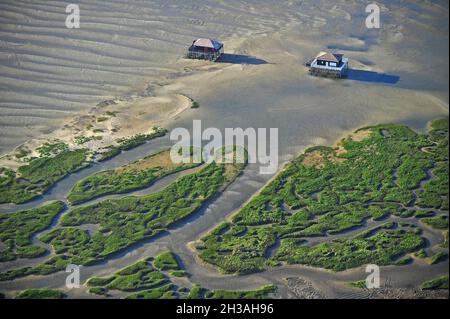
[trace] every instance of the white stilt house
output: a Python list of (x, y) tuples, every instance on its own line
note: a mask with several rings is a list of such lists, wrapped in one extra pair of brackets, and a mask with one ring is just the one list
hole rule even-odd
[(343, 54), (329, 53), (321, 53), (314, 59), (310, 63), (310, 67), (309, 74), (316, 76), (333, 76), (338, 78), (342, 78), (348, 75), (349, 63), (347, 58), (345, 58)]

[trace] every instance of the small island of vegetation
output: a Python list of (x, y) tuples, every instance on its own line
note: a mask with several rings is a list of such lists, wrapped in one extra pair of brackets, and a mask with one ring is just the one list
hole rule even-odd
[(17, 294), (16, 299), (63, 299), (67, 297), (66, 294), (63, 293), (57, 290), (47, 289), (27, 289)]
[(276, 292), (276, 286), (272, 285), (268, 285), (254, 290), (245, 291), (209, 290), (201, 287), (197, 284), (193, 283), (188, 286), (181, 286), (174, 283), (169, 271), (175, 269), (182, 270), (175, 255), (171, 252), (167, 251), (162, 253), (154, 258), (149, 257), (119, 271), (108, 277), (94, 277), (88, 280), (87, 284), (91, 293), (105, 296), (109, 296), (113, 290), (131, 293), (125, 297), (128, 299), (257, 299), (268, 298), (272, 293)]
[(100, 172), (90, 176), (82, 180), (75, 185), (67, 197), (72, 204), (79, 204), (104, 195), (125, 193), (147, 187), (157, 180), (168, 175), (184, 170), (198, 166), (200, 164), (174, 164), (170, 157), (170, 150), (166, 150), (155, 154), (151, 155), (144, 158), (131, 164), (111, 170)]

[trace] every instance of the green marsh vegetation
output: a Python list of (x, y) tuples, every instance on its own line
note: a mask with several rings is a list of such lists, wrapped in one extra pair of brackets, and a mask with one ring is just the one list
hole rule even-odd
[(442, 230), (448, 230), (449, 226), (448, 220), (448, 216), (441, 215), (439, 216), (429, 218), (425, 218), (421, 219), (422, 222), (427, 225), (435, 229)]
[(362, 289), (366, 289), (367, 287), (367, 285), (366, 280), (358, 280), (360, 281), (355, 281), (349, 282), (348, 281), (347, 286), (351, 288)]
[(109, 277), (100, 278), (96, 277), (91, 278), (87, 283), (88, 286), (94, 288), (102, 288), (104, 294), (109, 290), (131, 291), (139, 289), (150, 289), (170, 283), (168, 277), (156, 269), (152, 264), (152, 258), (147, 258), (121, 270)]
[(272, 285), (265, 285), (265, 286), (253, 290), (243, 291), (229, 291), (220, 289), (216, 289), (209, 291), (205, 293), (205, 297), (209, 299), (266, 299), (271, 294), (276, 292), (277, 290), (276, 286)]
[(254, 290), (244, 291), (210, 290), (201, 287), (194, 282), (190, 287), (178, 286), (173, 282), (169, 271), (172, 269), (178, 269), (183, 272), (177, 261), (177, 257), (170, 251), (162, 253), (154, 258), (149, 257), (119, 271), (108, 277), (94, 277), (88, 280), (87, 284), (91, 293), (100, 295), (109, 296), (111, 290), (131, 292), (126, 298), (131, 299), (202, 299), (206, 298), (211, 299), (253, 299), (266, 298), (272, 293), (276, 292), (276, 287), (272, 285), (268, 285)]
[(17, 294), (16, 299), (63, 299), (67, 297), (65, 294), (57, 290), (47, 289), (27, 289)]
[(199, 102), (195, 100), (189, 96), (185, 95), (182, 96), (184, 96), (190, 101), (191, 107), (190, 105), (191, 109), (195, 109), (200, 107), (200, 106)]
[(418, 251), (414, 254), (415, 257), (420, 258), (427, 258), (428, 256), (427, 251), (426, 253), (425, 249), (422, 249)]
[(448, 243), (449, 245), (449, 232), (448, 230), (444, 232), (444, 241), (441, 246), (443, 248), (447, 248), (449, 247)]
[[(44, 194), (57, 182), (69, 175), (77, 171), (90, 165), (92, 154), (87, 148), (75, 149), (70, 149), (68, 145), (60, 141), (56, 140), (51, 142), (47, 142), (37, 149), (38, 157), (25, 157), (29, 154), (22, 150), (18, 155), (25, 163), (16, 170), (5, 167), (0, 167), (0, 204), (9, 203), (21, 204), (32, 200)], [(152, 134), (139, 134), (129, 138), (124, 138), (119, 140), (117, 145), (108, 147), (104, 152), (100, 153), (98, 161), (104, 161), (113, 157), (119, 154), (123, 151), (129, 150), (143, 144), (152, 139), (163, 136), (167, 133), (166, 129), (154, 127)], [(87, 137), (79, 136), (74, 138), (74, 143), (78, 145), (82, 145), (94, 139), (101, 139), (101, 136), (95, 136)]]
[(14, 260), (18, 258), (33, 258), (41, 256), (47, 252), (45, 248), (33, 245), (31, 241), (32, 236), (48, 228), (57, 215), (63, 211), (65, 207), (64, 202), (58, 201), (41, 207), (28, 210), (19, 211), (12, 213), (5, 213), (0, 215), (0, 240), (6, 248), (0, 252), (0, 262)]
[[(300, 264), (340, 271), (370, 263), (382, 265), (403, 264), (402, 257), (421, 250), (425, 243), (419, 228), (408, 227), (405, 223), (390, 222), (389, 217), (407, 218), (424, 217), (423, 222), (438, 228), (444, 228), (448, 222), (444, 217), (433, 217), (433, 210), (448, 211), (448, 118), (432, 122), (428, 134), (418, 134), (405, 126), (393, 124), (372, 126), (358, 130), (351, 136), (342, 140), (335, 148), (318, 146), (310, 148), (290, 164), (256, 196), (234, 215), (228, 223), (222, 224), (203, 238), (197, 249), (202, 260), (216, 266), (224, 273), (250, 273), (281, 264)], [(384, 224), (369, 230), (363, 230), (370, 222), (387, 219)], [(312, 245), (307, 243), (310, 237), (322, 237), (325, 241)], [(346, 232), (359, 230), (359, 234), (345, 237)], [(342, 236), (327, 240), (327, 236), (338, 235)]]
[(174, 270), (176, 271), (171, 271), (170, 274), (171, 277), (189, 277), (189, 274), (186, 272), (182, 270)]
[(156, 138), (164, 136), (167, 134), (167, 129), (162, 128), (158, 127), (154, 127), (152, 133), (146, 134), (138, 134), (128, 138), (123, 138), (118, 140), (118, 143), (119, 144), (107, 147), (104, 152), (101, 153), (97, 161), (104, 161), (109, 159), (119, 154), (123, 151), (129, 150), (146, 143), (147, 142)]
[(111, 170), (101, 172), (90, 176), (82, 180), (75, 185), (67, 197), (72, 204), (79, 204), (97, 197), (112, 194), (126, 193), (135, 190), (147, 187), (157, 180), (163, 177), (177, 172), (195, 167), (201, 164), (174, 164), (170, 158), (170, 150), (166, 150), (146, 157), (132, 164)]
[(274, 258), (275, 260), (284, 261), (290, 264), (303, 264), (339, 271), (360, 266), (364, 264), (373, 263), (380, 266), (384, 265), (397, 264), (396, 258), (400, 256), (420, 249), (424, 244), (424, 240), (419, 236), (413, 233), (402, 230), (390, 230), (383, 226), (373, 230), (369, 233), (363, 233), (351, 238), (337, 239), (329, 243), (327, 242), (313, 246), (298, 246), (295, 239), (289, 239), (283, 240), (281, 245)]
[(154, 261), (154, 266), (158, 269), (162, 271), (173, 270), (178, 271), (176, 270), (181, 270), (180, 266), (177, 260), (175, 255), (171, 252), (170, 251), (166, 251), (157, 256)]
[(29, 160), (27, 164), (19, 167), (16, 171), (4, 167), (0, 167), (0, 204), (5, 203), (13, 203), (18, 204), (27, 202), (40, 196), (49, 190), (54, 184), (70, 174), (75, 172), (87, 166), (88, 164), (87, 160), (89, 153), (87, 149), (70, 150), (66, 144), (58, 142), (53, 143), (47, 143), (37, 150), (41, 156)]
[(88, 136), (90, 137), (82, 136), (76, 136), (74, 139), (74, 143), (78, 145), (82, 145), (91, 141), (91, 140), (95, 139), (95, 136)]
[[(140, 242), (147, 240), (165, 231), (173, 224), (195, 213), (202, 205), (225, 189), (241, 172), (246, 164), (218, 164), (213, 162), (196, 172), (181, 177), (161, 191), (144, 196), (135, 196), (116, 199), (106, 200), (90, 205), (79, 207), (70, 211), (61, 218), (59, 226), (40, 238), (42, 242), (52, 245), (56, 253), (46, 261), (34, 267), (19, 268), (0, 273), (0, 280), (4, 281), (23, 276), (34, 274), (46, 275), (64, 269), (68, 264), (89, 265)], [(86, 230), (80, 229), (80, 225), (98, 225), (98, 229), (92, 235)]]
[(437, 252), (437, 253), (432, 256), (431, 256), (429, 261), (430, 265), (434, 265), (439, 263), (443, 261), (448, 259), (448, 253), (444, 252)]
[(422, 284), (421, 287), (422, 290), (430, 290), (449, 289), (449, 277), (448, 275), (446, 276), (438, 277), (438, 278), (427, 281)]

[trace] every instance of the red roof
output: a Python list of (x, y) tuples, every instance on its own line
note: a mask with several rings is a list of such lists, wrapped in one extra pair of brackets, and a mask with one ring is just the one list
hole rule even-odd
[(199, 47), (203, 47), (216, 49), (217, 50), (221, 48), (222, 47), (222, 43), (218, 42), (220, 41), (209, 39), (201, 38), (194, 41), (193, 45)]

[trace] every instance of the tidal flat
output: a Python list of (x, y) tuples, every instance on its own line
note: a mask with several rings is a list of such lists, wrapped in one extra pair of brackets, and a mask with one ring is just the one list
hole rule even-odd
[[(448, 235), (448, 118), (431, 122), (428, 134), (419, 134), (403, 125), (380, 125), (362, 128), (339, 142), (334, 148), (319, 146), (308, 149), (290, 164), (239, 211), (195, 244), (196, 251), (190, 251), (191, 257), (199, 253), (200, 260), (218, 266), (224, 273), (237, 273), (241, 276), (227, 277), (251, 279), (249, 273), (262, 272), (266, 277), (280, 267), (282, 277), (290, 278), (290, 270), (282, 264), (300, 264), (337, 271), (356, 269), (367, 263), (396, 267), (425, 268), (427, 276), (436, 272), (441, 273), (449, 261), (445, 239)], [(30, 275), (48, 275), (63, 270), (68, 263), (80, 263), (93, 270), (116, 260), (126, 262), (128, 253), (176, 237), (176, 232), (186, 235), (185, 229), (197, 225), (195, 221), (205, 208), (209, 209), (220, 196), (202, 208), (200, 203), (214, 195), (216, 191), (233, 182), (245, 166), (212, 163), (194, 173), (180, 178), (161, 191), (145, 196), (125, 197), (74, 208), (61, 217), (56, 228), (39, 237), (40, 241), (51, 245), (53, 251), (48, 260), (33, 267), (9, 269), (0, 274), (0, 279), (9, 284), (19, 281), (27, 282)], [(183, 268), (167, 253), (156, 258), (154, 265), (161, 270), (171, 270), (170, 276), (174, 278), (189, 276), (189, 282), (203, 281), (215, 272), (197, 260), (191, 264), (181, 257)], [(138, 298), (180, 297), (189, 290), (180, 290), (171, 284), (164, 287), (157, 283), (158, 289), (129, 296)], [(233, 296), (232, 291), (245, 297), (245, 279), (237, 285), (227, 279), (232, 288), (208, 288), (225, 297)], [(91, 288), (93, 294), (108, 296), (106, 288), (101, 286)], [(90, 232), (79, 226), (100, 224)], [(173, 234), (156, 236), (165, 227)], [(173, 228), (174, 221), (187, 218), (184, 222)], [(180, 201), (172, 198), (176, 193), (184, 194)], [(223, 275), (216, 273), (216, 285), (224, 282), (219, 280)], [(193, 247), (178, 245), (175, 250)], [(133, 242), (145, 244), (141, 246), (130, 246)], [(13, 234), (10, 239), (13, 244), (16, 239)], [(116, 253), (125, 250), (125, 255)], [(169, 202), (163, 199), (169, 195)], [(146, 243), (147, 238), (155, 239)]]
[[(422, 134), (427, 132), (427, 122), (448, 115), (448, 1), (416, 2), (380, 1), (385, 19), (381, 30), (367, 30), (364, 26), (364, 7), (358, 1), (292, 1), (274, 6), (272, 1), (194, 1), (171, 5), (164, 1), (141, 2), (129, 0), (126, 7), (107, 1), (80, 1), (86, 24), (76, 32), (57, 27), (65, 18), (64, 5), (21, 1), (2, 1), (0, 17), (11, 22), (0, 27), (6, 57), (0, 64), (1, 97), (0, 102), (0, 151), (14, 160), (2, 158), (1, 164), (13, 164), (23, 142), (24, 149), (36, 147), (48, 139), (58, 138), (68, 142), (81, 135), (96, 136), (106, 145), (113, 139), (145, 133), (155, 125), (170, 129), (180, 127), (191, 129), (192, 119), (201, 119), (204, 127), (279, 127), (280, 164), (288, 163), (310, 146), (324, 145), (330, 146), (360, 127), (382, 123), (404, 124)], [(300, 297), (290, 283), (301, 282), (326, 297), (367, 297), (365, 293), (348, 289), (345, 283), (364, 279), (365, 271), (362, 267), (335, 273), (307, 266), (285, 265), (249, 275), (221, 275), (212, 267), (199, 263), (188, 243), (198, 240), (241, 208), (251, 197), (259, 192), (272, 176), (260, 176), (256, 166), (251, 165), (217, 198), (168, 232), (114, 255), (102, 262), (83, 268), (82, 278), (110, 275), (134, 262), (168, 249), (179, 255), (192, 279), (208, 289), (247, 290), (274, 283), (279, 286), (278, 295), (286, 297)], [(62, 179), (45, 194), (26, 204), (0, 204), (1, 214), (40, 207), (49, 201), (65, 199), (75, 183), (95, 173), (129, 164), (169, 147), (172, 143), (165, 136), (99, 164), (95, 164)], [(448, 273), (448, 259), (429, 267), (429, 260), (417, 258), (407, 266), (383, 266), (384, 284), (409, 289)], [(346, 81), (311, 78), (303, 65), (306, 60), (324, 49), (340, 50), (349, 57), (354, 71)], [(212, 64), (181, 59), (185, 49), (197, 36), (217, 37), (225, 43), (227, 54), (222, 63)], [(29, 288), (64, 288), (66, 272), (59, 272), (46, 276), (31, 276), (0, 283), (0, 291), (10, 296)], [(411, 216), (406, 222), (421, 227), (430, 247), (442, 244), (442, 232)], [(48, 255), (34, 259), (19, 259), (0, 263), (1, 272), (44, 262)], [(69, 297), (93, 297), (84, 291), (65, 291)], [(201, 106), (193, 110), (181, 95), (192, 97)], [(100, 140), (93, 139), (84, 145), (95, 148)], [(173, 182), (170, 176), (160, 180), (165, 186)], [(160, 189), (158, 184), (144, 191), (150, 193)], [(401, 227), (402, 217), (390, 217)], [(378, 227), (382, 221), (368, 222), (368, 226)], [(434, 63), (429, 63), (429, 52), (433, 52)], [(432, 220), (431, 224), (442, 225), (442, 220)], [(50, 227), (57, 227), (59, 215)], [(20, 11), (28, 18), (16, 17)], [(201, 18), (198, 13), (199, 6), (203, 9)]]

